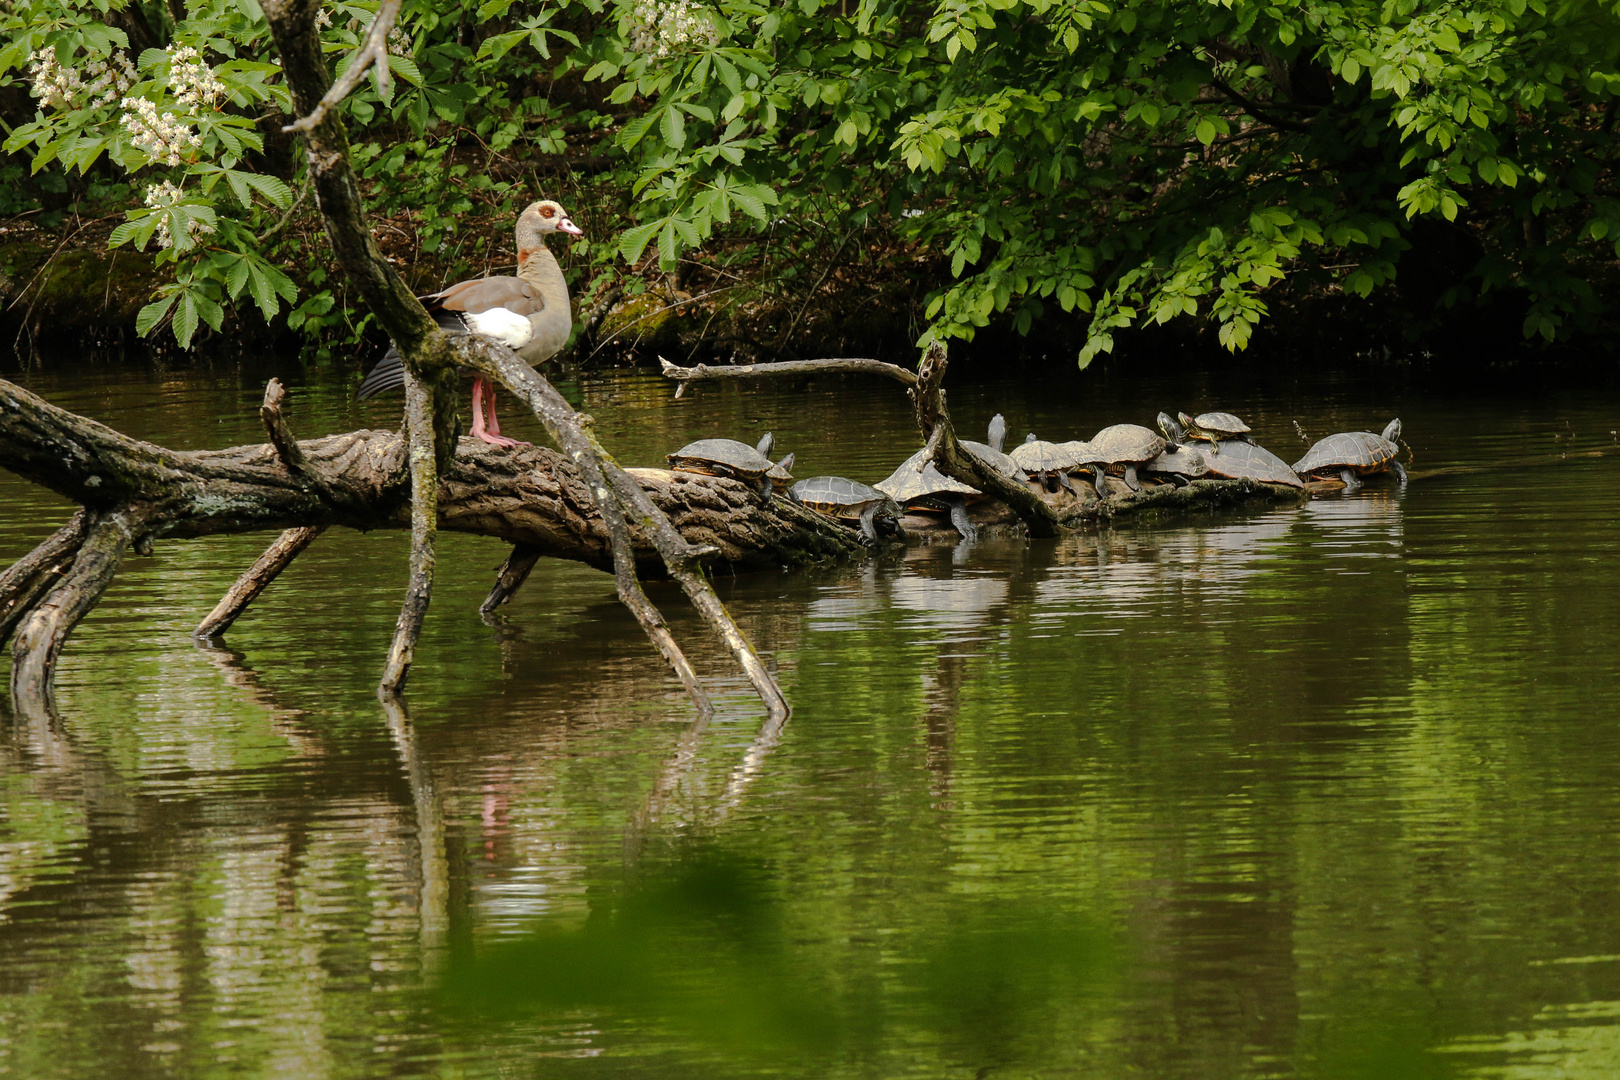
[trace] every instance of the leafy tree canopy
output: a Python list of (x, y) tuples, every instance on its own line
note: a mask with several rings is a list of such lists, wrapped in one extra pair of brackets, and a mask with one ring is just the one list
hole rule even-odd
[[(1188, 3), (1171, 0), (794, 0), (785, 4), (684, 0), (407, 0), (389, 70), (345, 106), (359, 158), (384, 199), (433, 205), (426, 242), (453, 231), (456, 201), (472, 186), (501, 183), (455, 163), (457, 146), (504, 152), (518, 142), (550, 155), (590, 142), (604, 162), (595, 182), (617, 199), (622, 230), (587, 251), (598, 275), (651, 258), (670, 270), (686, 251), (754, 239), (781, 222), (811, 215), (842, 229), (877, 229), (940, 264), (923, 338), (966, 338), (998, 319), (1024, 332), (1056, 310), (1090, 318), (1081, 364), (1112, 348), (1117, 330), (1175, 319), (1213, 320), (1227, 348), (1244, 348), (1278, 288), (1373, 297), (1442, 252), (1430, 305), (1516, 304), (1527, 336), (1551, 339), (1601, 325), (1620, 247), (1620, 208), (1611, 189), (1620, 46), (1620, 3), (1476, 0), (1467, 3), (1258, 0)], [(143, 331), (168, 319), (182, 342), (237, 302), (322, 328), (333, 297), (269, 246), (302, 185), (293, 158), (278, 169), (265, 135), (288, 107), (257, 0), (138, 4), (122, 0), (16, 0), (1, 17), (0, 73), (29, 87), (34, 114), (12, 125), (5, 149), (28, 156), (34, 174), (66, 173), (128, 184), (129, 215), (111, 242), (158, 246), (176, 277), (142, 318)], [(321, 35), (339, 67), (365, 31), (376, 4), (338, 0), (323, 10)]]

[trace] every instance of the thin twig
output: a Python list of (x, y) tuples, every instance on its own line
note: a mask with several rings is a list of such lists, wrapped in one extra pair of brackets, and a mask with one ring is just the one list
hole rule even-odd
[(352, 62), (341, 79), (335, 81), (310, 114), (282, 127), (284, 133), (307, 132), (322, 122), (330, 110), (342, 102), (361, 82), (370, 68), (376, 66), (379, 92), (382, 96), (387, 97), (391, 79), (388, 63), (387, 40), (400, 9), (403, 0), (383, 0), (373, 21), (365, 41), (353, 55)]
[(301, 187), (296, 199), (277, 223), (255, 239), (255, 244), (261, 247), (283, 230), (291, 222), (311, 190), (312, 186), (307, 180)]

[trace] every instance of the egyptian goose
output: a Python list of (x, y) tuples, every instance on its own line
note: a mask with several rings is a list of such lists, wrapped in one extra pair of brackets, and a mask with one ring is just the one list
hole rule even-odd
[[(506, 343), (527, 363), (534, 367), (564, 347), (573, 327), (567, 283), (544, 238), (555, 231), (576, 237), (583, 234), (558, 202), (543, 199), (526, 207), (516, 225), (518, 276), (495, 276), (459, 282), (437, 293), (420, 298), (440, 327), (448, 332), (484, 334)], [(523, 444), (501, 435), (496, 415), (494, 386), (487, 386), (482, 376), (473, 377), (471, 435), (497, 447)], [(404, 366), (397, 348), (393, 345), (364, 379), (357, 394), (362, 399), (404, 387)], [(486, 424), (484, 406), (487, 391), (488, 417)]]

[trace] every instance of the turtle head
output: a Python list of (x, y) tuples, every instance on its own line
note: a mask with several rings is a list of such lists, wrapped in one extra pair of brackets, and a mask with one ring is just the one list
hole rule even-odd
[(795, 457), (795, 453), (790, 453), (775, 464), (774, 468), (784, 473), (789, 473), (794, 463)]
[(1025, 444), (1037, 441), (1037, 436), (1032, 431), (1026, 435)]
[(1191, 428), (1195, 426), (1195, 421), (1193, 417), (1179, 410), (1176, 416), (1183, 428)]
[(1161, 411), (1157, 417), (1157, 423), (1168, 444), (1168, 449), (1174, 451), (1185, 438), (1182, 428), (1168, 413)]
[(1383, 431), (1382, 436), (1388, 441), (1397, 443), (1401, 440), (1402, 426), (1400, 419), (1396, 418), (1391, 421)]
[(766, 432), (762, 436), (756, 446), (757, 451), (763, 456), (769, 457), (774, 445), (774, 438), (772, 432)]
[(1003, 414), (997, 413), (989, 423), (987, 431), (987, 444), (994, 450), (998, 452), (1002, 450), (1006, 434), (1006, 424)]

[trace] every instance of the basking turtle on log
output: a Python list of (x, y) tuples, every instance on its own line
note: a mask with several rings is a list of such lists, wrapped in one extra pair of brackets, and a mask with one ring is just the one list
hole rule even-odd
[(1292, 468), (1302, 476), (1342, 479), (1347, 491), (1355, 491), (1362, 486), (1359, 477), (1390, 471), (1396, 475), (1398, 483), (1404, 486), (1407, 481), (1406, 471), (1398, 460), (1401, 422), (1397, 417), (1388, 424), (1381, 435), (1365, 432), (1336, 433), (1318, 441)]
[(733, 478), (760, 487), (761, 494), (768, 496), (772, 490), (786, 491), (793, 478), (789, 471), (795, 457), (790, 453), (774, 464), (767, 456), (773, 444), (772, 434), (766, 433), (755, 448), (731, 439), (707, 439), (695, 441), (666, 456), (672, 470)]
[[(1281, 458), (1250, 440), (1232, 440), (1224, 451), (1217, 456), (1213, 452), (1203, 460), (1206, 475), (1217, 478), (1238, 480), (1249, 479), (1257, 482), (1303, 489), (1303, 480)], [(1178, 423), (1162, 411), (1158, 416), (1158, 423), (1164, 434), (1166, 446), (1171, 449), (1188, 449), (1181, 446), (1187, 437)]]
[(1137, 468), (1155, 460), (1166, 448), (1166, 440), (1146, 427), (1129, 423), (1112, 425), (1099, 431), (1090, 441), (1092, 451), (1087, 461), (1091, 466), (1098, 498), (1108, 498), (1106, 475), (1111, 474), (1118, 475), (1132, 492), (1141, 491), (1141, 486), (1137, 478)]
[(1219, 454), (1222, 440), (1228, 440), (1252, 443), (1250, 435), (1251, 428), (1235, 415), (1224, 412), (1206, 412), (1194, 417), (1182, 412), (1177, 415), (1187, 438), (1210, 442), (1210, 454)]
[(977, 530), (967, 514), (965, 497), (981, 495), (979, 489), (941, 473), (929, 458), (930, 450), (926, 447), (914, 454), (898, 467), (889, 477), (875, 485), (876, 489), (892, 498), (908, 511), (917, 510), (933, 513), (945, 512), (962, 538), (970, 542), (977, 539)]
[(906, 535), (898, 520), (901, 513), (901, 507), (885, 493), (865, 484), (837, 476), (822, 476), (800, 481), (790, 489), (791, 497), (805, 506), (837, 521), (855, 524), (869, 546), (879, 544), (880, 529), (904, 540)]
[(1013, 458), (1004, 452), (1006, 425), (1003, 415), (997, 412), (987, 427), (987, 443), (964, 439), (959, 441), (959, 445), (966, 450), (981, 464), (1011, 479), (1022, 480), (1027, 479)]
[(1076, 456), (1073, 443), (1058, 444), (1039, 439), (1032, 431), (1026, 437), (1025, 442), (1012, 450), (1011, 459), (1031, 480), (1040, 483), (1048, 492), (1055, 493), (1060, 489), (1074, 492), (1068, 478), (1068, 471), (1081, 464), (1083, 459)]

